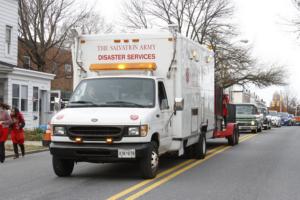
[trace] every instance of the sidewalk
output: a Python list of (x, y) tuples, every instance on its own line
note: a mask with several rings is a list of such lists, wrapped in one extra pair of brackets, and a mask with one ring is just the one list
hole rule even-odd
[[(45, 151), (49, 150), (48, 149), (47, 147), (42, 146), (42, 142), (40, 141), (25, 141), (24, 146), (25, 144), (25, 153), (28, 154), (40, 152)], [(7, 140), (5, 144), (6, 150), (6, 157), (12, 157), (14, 155), (12, 142), (11, 140)]]

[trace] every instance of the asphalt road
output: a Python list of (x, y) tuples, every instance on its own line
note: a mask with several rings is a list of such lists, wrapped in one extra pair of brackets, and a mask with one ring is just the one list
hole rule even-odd
[(51, 157), (48, 152), (33, 154), (16, 160), (8, 159), (4, 164), (0, 164), (0, 199), (7, 200), (16, 199), (20, 200), (33, 199), (53, 200), (60, 199), (68, 200), (104, 199), (112, 197), (111, 199), (176, 199), (195, 199), (216, 200), (220, 199), (241, 200), (271, 199), (276, 200), (300, 199), (300, 158), (299, 154), (300, 144), (300, 127), (282, 127), (263, 132), (256, 135), (252, 134), (242, 134), (241, 138), (243, 142), (234, 147), (227, 147), (224, 139), (211, 142), (209, 153), (205, 160), (195, 160), (167, 158), (162, 158), (160, 172), (158, 178), (148, 181), (141, 180), (137, 165), (131, 164), (98, 164), (80, 163), (76, 165), (72, 177), (64, 178), (59, 178), (55, 176), (52, 170)]

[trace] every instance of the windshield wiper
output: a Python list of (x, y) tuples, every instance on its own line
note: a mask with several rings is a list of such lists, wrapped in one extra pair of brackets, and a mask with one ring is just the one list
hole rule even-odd
[(78, 101), (71, 101), (68, 103), (75, 104), (83, 104), (90, 105), (98, 107), (105, 106), (105, 104), (97, 104), (91, 101), (85, 101), (82, 100)]
[(116, 104), (125, 105), (129, 105), (143, 108), (144, 107), (146, 106), (132, 102), (122, 101), (109, 101), (111, 102), (106, 102), (106, 104)]

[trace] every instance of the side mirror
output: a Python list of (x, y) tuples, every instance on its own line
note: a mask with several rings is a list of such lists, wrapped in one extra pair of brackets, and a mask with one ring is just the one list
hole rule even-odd
[(182, 98), (175, 98), (174, 109), (175, 113), (177, 111), (182, 111), (184, 108), (184, 99)]

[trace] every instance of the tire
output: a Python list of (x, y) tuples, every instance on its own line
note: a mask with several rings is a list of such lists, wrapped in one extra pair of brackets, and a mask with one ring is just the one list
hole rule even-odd
[(239, 143), (239, 134), (236, 127), (235, 129), (234, 127), (234, 132), (233, 133), (230, 137), (226, 138), (228, 139), (228, 145), (233, 146)]
[(201, 133), (199, 139), (199, 140), (193, 147), (193, 155), (195, 159), (204, 159), (206, 155), (207, 149), (206, 138), (205, 133)]
[(240, 136), (238, 127), (236, 127), (235, 130), (235, 136), (236, 134), (235, 139), (235, 145), (239, 144), (239, 136)]
[(56, 175), (60, 177), (66, 177), (71, 175), (74, 168), (74, 162), (75, 161), (71, 160), (60, 159), (54, 156), (53, 155), (52, 160), (53, 169)]
[(149, 147), (144, 158), (142, 158), (139, 162), (141, 172), (144, 179), (150, 179), (155, 178), (156, 174), (157, 176), (159, 162), (158, 147), (157, 143), (153, 141), (149, 144)]
[(257, 127), (256, 129), (251, 131), (252, 133), (256, 134), (258, 131)]
[(262, 126), (260, 126), (257, 130), (257, 132), (262, 132)]

